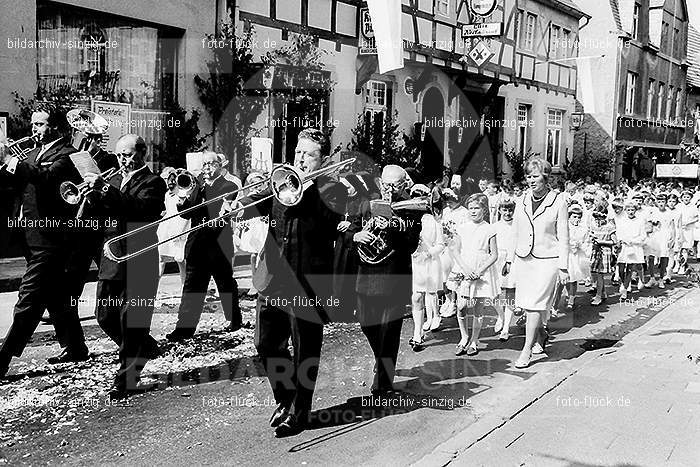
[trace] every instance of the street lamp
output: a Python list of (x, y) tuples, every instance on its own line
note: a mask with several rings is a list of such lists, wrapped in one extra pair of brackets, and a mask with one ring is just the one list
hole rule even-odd
[(652, 178), (655, 179), (656, 177), (657, 156), (656, 154), (652, 156), (653, 168), (653, 173)]

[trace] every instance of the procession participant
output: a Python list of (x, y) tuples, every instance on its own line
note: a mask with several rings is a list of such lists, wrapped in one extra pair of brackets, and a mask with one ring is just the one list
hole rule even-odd
[(678, 206), (679, 212), (679, 226), (680, 228), (678, 232), (680, 255), (679, 273), (683, 274), (686, 272), (688, 259), (693, 247), (695, 227), (698, 221), (698, 208), (691, 204), (692, 194), (689, 190), (683, 190), (681, 197), (681, 202)]
[(617, 259), (621, 269), (620, 299), (627, 299), (628, 290), (632, 280), (632, 274), (636, 269), (641, 278), (644, 261), (644, 256), (643, 245), (647, 237), (646, 220), (636, 215), (639, 209), (638, 203), (628, 199), (625, 203), (626, 218), (622, 220), (616, 229), (616, 235), (622, 246)]
[[(255, 277), (255, 272), (259, 264), (260, 255), (264, 246), (269, 228), (269, 219), (262, 216), (258, 216), (237, 224), (234, 231), (234, 243), (240, 251), (250, 254), (251, 277)], [(245, 179), (246, 186), (255, 184), (261, 182), (268, 177), (262, 172), (251, 172)], [(258, 291), (252, 283), (247, 293), (248, 296), (253, 298), (257, 297)], [(242, 196), (258, 191), (262, 191), (263, 187), (260, 185), (247, 193), (243, 193)]]
[[(176, 328), (165, 337), (172, 341), (181, 341), (193, 337), (200, 319), (209, 282), (213, 277), (217, 287), (225, 319), (229, 322), (227, 330), (236, 331), (242, 327), (242, 320), (238, 297), (238, 287), (233, 275), (232, 261), (234, 253), (232, 228), (229, 218), (213, 222), (221, 213), (225, 198), (218, 201), (182, 214), (183, 218), (191, 220), (193, 226), (205, 224), (206, 226), (188, 235), (185, 248), (186, 276), (182, 291), (182, 301), (179, 309)], [(177, 210), (181, 212), (187, 209), (236, 190), (237, 186), (223, 177), (221, 160), (218, 154), (206, 150), (203, 154), (202, 172), (194, 188), (177, 202)]]
[(503, 275), (504, 268), (508, 254), (508, 248), (514, 242), (513, 217), (516, 202), (512, 199), (503, 199), (499, 207), (500, 215), (500, 220), (494, 225), (496, 233), (496, 240), (498, 247), (498, 260), (495, 266), (496, 275), (500, 277), (500, 293), (498, 302), (495, 306), (498, 316), (494, 329), (494, 333), (500, 333), (499, 340), (506, 341), (509, 339), (509, 330), (512, 319), (516, 312), (514, 304), (515, 296), (515, 284), (512, 273)]
[[(413, 336), (408, 343), (415, 352), (425, 349), (423, 331), (435, 331), (440, 327), (441, 321), (437, 301), (437, 292), (442, 288), (443, 284), (441, 255), (445, 247), (441, 221), (442, 213), (442, 205), (440, 199), (433, 204), (433, 213), (425, 213), (421, 218), (421, 228), (418, 245), (412, 256), (412, 295), (411, 299), (414, 328)], [(430, 189), (423, 185), (415, 185), (410, 191), (411, 197), (422, 196), (433, 196)], [(435, 192), (439, 195), (439, 191)]]
[[(483, 322), (483, 311), (486, 299), (492, 301), (498, 294), (498, 281), (494, 265), (498, 258), (498, 252), (495, 228), (489, 222), (489, 209), (488, 198), (482, 194), (474, 194), (468, 198), (466, 207), (469, 213), (469, 221), (457, 227), (458, 235), (453, 237), (448, 246), (462, 275), (457, 293), (457, 316), (461, 338), (456, 347), (455, 355), (460, 356), (465, 354), (469, 356), (476, 355), (478, 351), (479, 337)], [(471, 335), (469, 334), (467, 318), (469, 314), (473, 314), (473, 322)]]
[(52, 362), (79, 361), (88, 359), (88, 352), (77, 312), (72, 314), (69, 299), (69, 292), (65, 279), (65, 273), (70, 242), (64, 225), (76, 215), (76, 209), (64, 201), (59, 194), (59, 186), (64, 181), (79, 182), (80, 176), (69, 157), (75, 150), (61, 133), (66, 127), (65, 114), (55, 110), (48, 111), (37, 109), (31, 116), (32, 131), (39, 142), (39, 146), (30, 151), (26, 160), (22, 161), (8, 153), (6, 140), (0, 143), (0, 169), (13, 179), (21, 195), (21, 217), (25, 225), (24, 232), (27, 251), (27, 268), (22, 278), (12, 324), (0, 348), (0, 379), (6, 375), (12, 356), (20, 356), (38, 325), (45, 310), (49, 311), (60, 344), (65, 350), (59, 356), (52, 358)]
[(669, 279), (667, 283), (673, 282), (672, 273), (677, 273), (679, 268), (680, 260), (680, 210), (678, 207), (679, 200), (677, 195), (673, 191), (668, 194), (667, 201), (668, 210), (671, 212), (674, 221), (675, 233), (674, 246), (672, 254), (669, 260), (669, 266), (666, 275)]
[(667, 207), (667, 197), (666, 193), (659, 193), (656, 197), (656, 201), (657, 209), (655, 213), (655, 219), (658, 224), (655, 227), (653, 234), (656, 243), (659, 262), (658, 269), (659, 278), (658, 283), (659, 288), (664, 289), (670, 278), (668, 277), (669, 267), (669, 259), (672, 255), (674, 250), (676, 237), (676, 222), (674, 214)]
[[(147, 360), (159, 355), (157, 342), (149, 335), (158, 283), (158, 252), (153, 250), (119, 264), (103, 254), (98, 274), (96, 315), (98, 323), (103, 330), (119, 347), (119, 365), (109, 396), (113, 399), (122, 399), (139, 390), (140, 373)], [(166, 188), (165, 181), (151, 172), (145, 161), (147, 149), (145, 141), (139, 135), (127, 134), (118, 139), (115, 149), (120, 166), (126, 172), (110, 179), (108, 183), (98, 174), (89, 173), (83, 176), (90, 188), (100, 192), (100, 203), (117, 226), (110, 225), (106, 230), (106, 240), (160, 219), (164, 207)], [(119, 255), (133, 252), (158, 242), (155, 229), (150, 229), (115, 244), (113, 252)]]
[[(308, 427), (318, 371), (323, 335), (323, 325), (327, 320), (325, 308), (332, 293), (333, 244), (345, 205), (347, 192), (344, 186), (328, 175), (316, 178), (303, 192), (300, 202), (293, 206), (285, 206), (275, 198), (244, 210), (242, 217), (269, 216), (269, 231), (253, 283), (259, 292), (256, 311), (255, 345), (266, 371), (277, 405), (269, 422), (278, 437), (294, 436)], [(295, 165), (306, 175), (321, 168), (329, 162), (330, 144), (326, 135), (318, 129), (308, 128), (299, 132), (295, 155)], [(270, 188), (241, 198), (239, 206), (245, 206), (254, 201), (271, 194)], [(289, 353), (288, 343), (291, 336), (294, 356)]]
[[(442, 192), (446, 205), (443, 211), (442, 220), (443, 237), (447, 238), (457, 234), (456, 227), (462, 223), (468, 221), (468, 213), (466, 207), (460, 203), (458, 196), (452, 189), (447, 189)], [(444, 300), (440, 308), (440, 316), (443, 318), (452, 317), (456, 312), (456, 293), (457, 285), (449, 280), (454, 264), (452, 257), (448, 249), (443, 249), (441, 254), (442, 274), (445, 289)]]
[[(375, 235), (368, 229), (375, 228), (386, 233), (386, 240), (393, 253), (377, 264), (370, 264), (361, 260), (359, 267), (356, 287), (357, 295), (357, 317), (373, 352), (375, 360), (374, 378), (371, 390), (374, 395), (385, 394), (394, 390), (393, 383), (401, 333), (403, 314), (406, 306), (410, 301), (411, 279), (411, 256), (418, 244), (421, 227), (419, 213), (409, 211), (375, 216), (369, 211), (364, 213), (365, 224), (368, 228), (355, 234), (354, 242), (368, 244), (374, 241)], [(406, 171), (397, 165), (388, 165), (383, 168), (381, 178), (382, 198), (391, 203), (408, 199), (406, 188)]]
[[(184, 285), (186, 276), (185, 261), (185, 246), (187, 239), (187, 235), (183, 235), (158, 246), (159, 260), (159, 275), (162, 277), (164, 273), (166, 263), (171, 260), (176, 262), (180, 273), (181, 285)], [(178, 213), (177, 204), (179, 200), (176, 181), (177, 175), (177, 171), (172, 167), (165, 167), (160, 175), (166, 182), (168, 190), (165, 195), (165, 211), (162, 213), (163, 217), (168, 217)], [(175, 217), (159, 224), (157, 231), (159, 242), (165, 239), (170, 238), (187, 230), (190, 228), (190, 220), (179, 217)]]
[(529, 366), (532, 353), (542, 353), (548, 336), (543, 326), (547, 318), (547, 312), (551, 307), (557, 282), (568, 283), (569, 236), (567, 207), (563, 195), (555, 195), (548, 187), (548, 182), (552, 169), (551, 164), (545, 160), (536, 157), (528, 160), (525, 166), (526, 175), (530, 190), (521, 201), (517, 202), (514, 218), (515, 241), (507, 262), (504, 272), (509, 272), (512, 266), (516, 284), (515, 305), (527, 311), (525, 344), (515, 364), (516, 369)]
[[(554, 320), (559, 317), (557, 308), (563, 291), (566, 288), (567, 296), (566, 310), (569, 312), (573, 311), (576, 297), (578, 281), (583, 281), (591, 277), (591, 272), (589, 260), (588, 244), (590, 243), (589, 236), (589, 228), (582, 224), (583, 209), (578, 203), (574, 203), (568, 208), (569, 220), (569, 258), (568, 262), (569, 270), (569, 281), (565, 284), (558, 284), (553, 305), (550, 314), (550, 320)], [(596, 212), (594, 207), (592, 217)]]
[(370, 199), (378, 197), (371, 195), (363, 179), (357, 174), (349, 174), (339, 179), (347, 190), (347, 200), (343, 218), (337, 227), (338, 234), (335, 243), (333, 271), (333, 297), (340, 300), (339, 306), (326, 311), (333, 314), (330, 320), (342, 322), (353, 322), (356, 302), (356, 296), (355, 287), (359, 262), (359, 257), (353, 240), (354, 234), (362, 230), (362, 215), (369, 207)]
[(613, 252), (613, 248), (617, 243), (615, 224), (608, 220), (606, 209), (604, 203), (599, 203), (596, 207), (593, 213), (593, 225), (591, 226), (589, 234), (592, 240), (593, 249), (590, 260), (591, 266), (590, 266), (596, 291), (595, 295), (591, 303), (594, 306), (600, 305), (606, 297), (604, 280), (606, 274), (612, 273), (615, 268), (615, 263), (616, 259)]

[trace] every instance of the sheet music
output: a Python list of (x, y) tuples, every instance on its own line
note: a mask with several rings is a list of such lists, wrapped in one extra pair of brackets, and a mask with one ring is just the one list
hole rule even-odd
[(82, 177), (89, 173), (100, 174), (100, 170), (98, 166), (94, 160), (91, 156), (89, 152), (83, 151), (72, 154), (69, 156), (71, 160)]

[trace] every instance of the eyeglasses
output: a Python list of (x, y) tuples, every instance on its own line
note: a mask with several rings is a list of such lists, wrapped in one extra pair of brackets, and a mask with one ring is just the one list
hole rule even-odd
[(203, 162), (202, 166), (205, 167), (214, 167), (219, 166), (222, 164), (218, 161), (206, 161), (208, 162)]
[(382, 185), (388, 189), (394, 190), (395, 191), (399, 190), (403, 188), (405, 184), (405, 182), (398, 182), (392, 183), (382, 182)]

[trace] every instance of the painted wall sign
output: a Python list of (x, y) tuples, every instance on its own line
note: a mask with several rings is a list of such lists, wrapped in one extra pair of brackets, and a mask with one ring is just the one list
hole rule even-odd
[(479, 37), (486, 37), (501, 36), (503, 33), (503, 23), (477, 23), (473, 24), (466, 24), (462, 26), (462, 38)]

